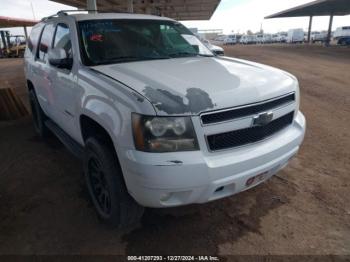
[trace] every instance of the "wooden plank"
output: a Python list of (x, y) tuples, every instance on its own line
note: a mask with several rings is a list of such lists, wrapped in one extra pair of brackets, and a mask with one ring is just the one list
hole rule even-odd
[(20, 99), (12, 88), (7, 88), (3, 89), (0, 89), (0, 121), (5, 120), (14, 120), (25, 116), (29, 114), (21, 99)]

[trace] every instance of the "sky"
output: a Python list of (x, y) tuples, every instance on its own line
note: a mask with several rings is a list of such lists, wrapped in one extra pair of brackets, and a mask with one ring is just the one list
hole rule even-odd
[[(213, 16), (209, 21), (182, 21), (188, 27), (195, 27), (199, 29), (223, 29), (225, 34), (232, 33), (244, 33), (248, 30), (255, 32), (259, 31), (262, 25), (264, 32), (273, 33), (280, 31), (286, 31), (293, 28), (302, 28), (306, 31), (308, 27), (308, 18), (281, 18), (264, 20), (265, 16), (293, 7), (312, 1), (310, 0), (222, 0)], [(62, 9), (73, 9), (71, 7), (46, 0), (0, 0), (0, 16), (6, 16), (33, 19), (38, 19), (53, 14)], [(313, 21), (313, 30), (319, 31), (328, 29), (329, 17), (315, 17)], [(338, 16), (334, 18), (333, 25), (333, 30), (340, 26), (350, 26), (350, 15), (346, 16)], [(10, 31), (13, 33), (23, 34), (22, 29), (18, 28)]]

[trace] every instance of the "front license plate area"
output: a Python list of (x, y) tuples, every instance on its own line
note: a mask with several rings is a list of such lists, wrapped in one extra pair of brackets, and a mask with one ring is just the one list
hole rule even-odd
[(269, 175), (269, 172), (271, 171), (268, 171), (264, 172), (249, 178), (248, 180), (247, 178), (245, 185), (247, 186), (245, 187), (250, 187), (259, 183), (267, 179)]

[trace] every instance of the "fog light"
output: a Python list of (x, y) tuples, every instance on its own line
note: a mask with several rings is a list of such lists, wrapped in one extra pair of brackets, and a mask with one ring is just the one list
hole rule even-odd
[(160, 198), (160, 200), (164, 202), (169, 200), (171, 196), (171, 193), (164, 193), (166, 194), (162, 194)]

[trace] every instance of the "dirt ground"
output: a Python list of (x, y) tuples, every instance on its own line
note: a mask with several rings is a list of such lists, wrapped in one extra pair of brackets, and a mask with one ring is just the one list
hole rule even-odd
[[(147, 254), (151, 255), (166, 254), (207, 254), (211, 255), (250, 254), (272, 255), (292, 254), (312, 255), (319, 254), (350, 255), (350, 72), (350, 49), (297, 46), (234, 46), (225, 48), (227, 55), (260, 62), (287, 70), (299, 78), (301, 89), (301, 108), (307, 119), (307, 134), (300, 152), (290, 165), (270, 180), (253, 189), (226, 199), (206, 204), (163, 210), (147, 210), (139, 227), (122, 231), (111, 229), (99, 223), (89, 199), (85, 187), (80, 163), (55, 139), (46, 144), (35, 135), (30, 117), (11, 122), (0, 122), (0, 254)], [(20, 95), (25, 94), (22, 60), (0, 60), (0, 87), (16, 86)]]

